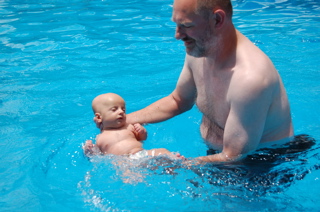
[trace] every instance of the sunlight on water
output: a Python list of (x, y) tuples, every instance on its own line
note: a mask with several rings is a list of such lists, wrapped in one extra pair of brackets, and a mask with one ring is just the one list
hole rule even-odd
[[(281, 75), (289, 95), (296, 134), (308, 134), (315, 138), (301, 146), (292, 146), (290, 153), (284, 149), (263, 151), (249, 157), (242, 163), (199, 166), (188, 168), (178, 161), (172, 162), (163, 157), (134, 161), (128, 161), (120, 157), (98, 157), (89, 159), (83, 156), (81, 146), (86, 139), (93, 139), (98, 132), (92, 120), (91, 101), (96, 95), (106, 92), (116, 92), (126, 99), (128, 112), (137, 110), (170, 93), (174, 87), (182, 67), (185, 54), (183, 43), (174, 39), (174, 24), (171, 20), (172, 0), (91, 1), (73, 0), (69, 1), (51, 0), (40, 1), (0, 0), (0, 125), (0, 132), (2, 136), (0, 159), (1, 180), (0, 185), (1, 196), (0, 207), (1, 211), (161, 211), (281, 211), (318, 210), (320, 169), (319, 130), (320, 117), (318, 108), (320, 87), (318, 57), (320, 48), (319, 27), (320, 3), (314, 0), (266, 0), (258, 1), (234, 0), (234, 22), (237, 28), (247, 36), (271, 58)], [(191, 158), (206, 154), (207, 149), (199, 134), (200, 114), (195, 107), (189, 112), (166, 122), (146, 126), (149, 136), (144, 145), (146, 149), (163, 147)]]

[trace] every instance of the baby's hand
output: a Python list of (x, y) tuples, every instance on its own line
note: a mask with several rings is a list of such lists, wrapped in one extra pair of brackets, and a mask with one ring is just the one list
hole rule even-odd
[(87, 140), (84, 146), (82, 147), (84, 151), (84, 154), (89, 157), (95, 155), (102, 155), (102, 152), (101, 152), (99, 147), (97, 145), (93, 144), (91, 140)]
[(137, 133), (140, 133), (144, 131), (145, 133), (146, 130), (145, 129), (141, 124), (137, 123), (132, 125), (134, 126), (134, 128)]
[(91, 140), (87, 140), (84, 146), (82, 147), (84, 151), (84, 154), (88, 156), (88, 155), (92, 155), (94, 152), (94, 145)]
[(135, 124), (133, 124), (134, 129), (136, 136), (138, 140), (146, 140), (147, 135), (147, 131), (146, 130), (141, 124), (137, 123)]

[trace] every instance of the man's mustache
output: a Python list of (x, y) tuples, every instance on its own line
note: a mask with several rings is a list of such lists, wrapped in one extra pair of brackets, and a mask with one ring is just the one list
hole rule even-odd
[(181, 40), (185, 42), (188, 41), (192, 41), (193, 39), (189, 37), (186, 37)]

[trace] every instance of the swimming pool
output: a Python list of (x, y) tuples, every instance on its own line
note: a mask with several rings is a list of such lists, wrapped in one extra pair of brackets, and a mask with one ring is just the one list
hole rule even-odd
[[(137, 110), (166, 95), (173, 89), (183, 64), (184, 54), (184, 44), (174, 39), (174, 25), (171, 21), (172, 0), (133, 0), (129, 1), (49, 0), (40, 1), (0, 0), (0, 74), (0, 94), (1, 152), (0, 211), (199, 211), (276, 211), (319, 210), (320, 173), (319, 168), (320, 152), (318, 143), (301, 155), (293, 157), (279, 157), (277, 161), (261, 163), (255, 162), (249, 167), (242, 164), (234, 164), (204, 167), (198, 170), (176, 169), (168, 172), (174, 164), (161, 165), (155, 170), (156, 159), (146, 162), (144, 167), (119, 167), (112, 165), (112, 158), (96, 158), (91, 162), (82, 155), (81, 144), (87, 139), (93, 138), (98, 131), (92, 121), (91, 100), (98, 94), (115, 91), (126, 99), (128, 112)], [(320, 20), (320, 4), (318, 0), (264, 0), (260, 1), (234, 0), (234, 22), (237, 28), (270, 56), (281, 75), (289, 95), (296, 134), (309, 134), (319, 142), (320, 136), (319, 84)], [(189, 112), (165, 122), (147, 126), (149, 137), (144, 148), (164, 147), (172, 151), (178, 151), (187, 157), (194, 157), (205, 154), (206, 148), (199, 135), (200, 114), (195, 107)], [(135, 173), (141, 173), (130, 178), (131, 184), (123, 183), (123, 168), (132, 168)]]

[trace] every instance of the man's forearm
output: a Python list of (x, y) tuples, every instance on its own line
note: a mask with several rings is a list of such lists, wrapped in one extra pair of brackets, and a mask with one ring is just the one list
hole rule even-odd
[(175, 100), (171, 96), (167, 96), (150, 105), (145, 108), (135, 112), (128, 114), (127, 118), (127, 122), (130, 123), (155, 123), (167, 120), (181, 113), (177, 104)]
[(242, 155), (236, 156), (229, 156), (223, 153), (219, 153), (217, 154), (213, 154), (213, 155), (198, 157), (194, 159), (200, 162), (200, 163), (205, 162), (228, 162), (237, 161), (243, 158)]

